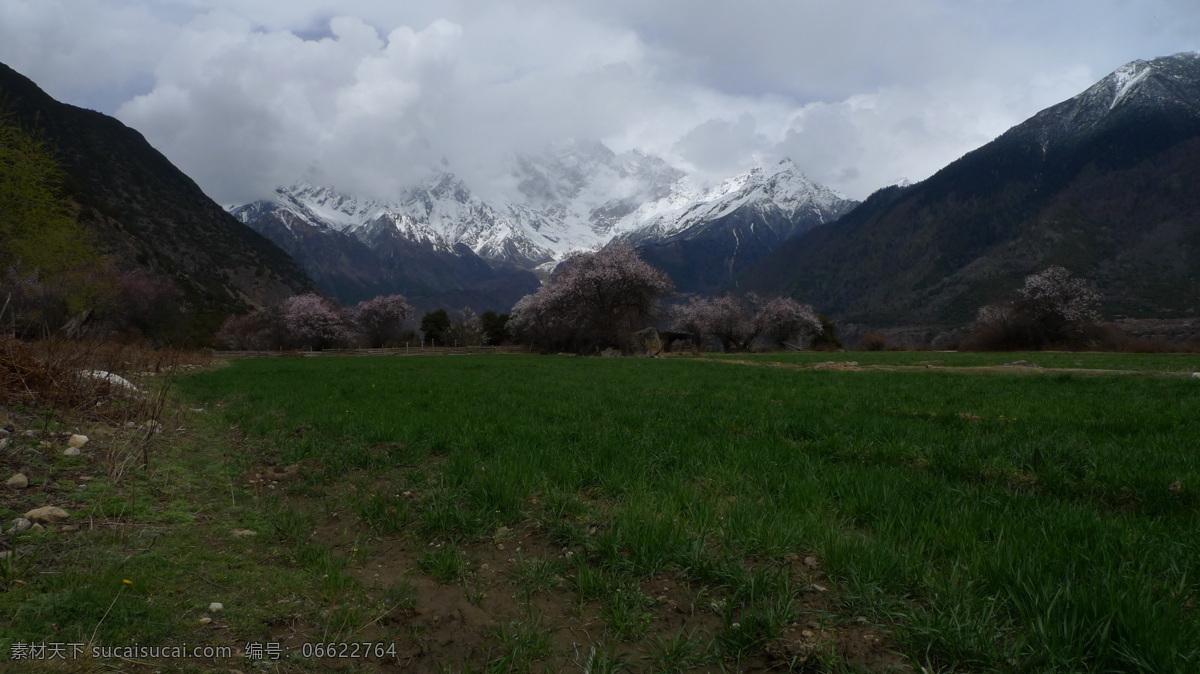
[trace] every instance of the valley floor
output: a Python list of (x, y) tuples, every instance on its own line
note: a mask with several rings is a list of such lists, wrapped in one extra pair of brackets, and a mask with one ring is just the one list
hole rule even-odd
[[(40, 506), (61, 506), (68, 519), (1, 536), (0, 666), (22, 671), (329, 671), (1193, 671), (1199, 664), (1200, 459), (1193, 447), (1200, 415), (1200, 356), (901, 352), (607, 359), (517, 355), (281, 358), (228, 362), (171, 380), (170, 406), (153, 420), (123, 422), (10, 406), (0, 416), (11, 429), (0, 467), (26, 475), (29, 484), (0, 491), (0, 526)], [(134, 645), (216, 649), (165, 657)], [(62, 456), (71, 432), (91, 437), (79, 456)]]

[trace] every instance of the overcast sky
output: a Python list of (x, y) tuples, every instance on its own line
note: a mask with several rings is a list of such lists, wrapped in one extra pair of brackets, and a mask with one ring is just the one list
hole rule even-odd
[(788, 155), (812, 178), (857, 199), (901, 179), (920, 180), (1050, 104), (1071, 97), (1125, 62), (1200, 49), (1200, 2), (1193, 0), (266, 0), (0, 0), (0, 60), (28, 76), (57, 99), (113, 115), (138, 130), (222, 204), (264, 197), (275, 185), (306, 179), (368, 194), (387, 194), (445, 161), (482, 193), (503, 189), (505, 159), (566, 138), (599, 139), (616, 151), (636, 149), (707, 176), (726, 176)]

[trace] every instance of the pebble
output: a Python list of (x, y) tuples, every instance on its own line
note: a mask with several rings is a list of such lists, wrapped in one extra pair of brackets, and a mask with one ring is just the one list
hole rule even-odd
[(806, 556), (803, 561), (804, 565), (810, 568), (816, 569), (819, 565), (819, 561), (813, 556)]
[(29, 483), (27, 477), (21, 473), (16, 473), (5, 482), (7, 486), (14, 489), (23, 489), (27, 487)]
[(87, 444), (89, 440), (88, 436), (77, 434), (72, 434), (68, 440), (68, 446), (72, 448), (81, 448)]
[(40, 441), (38, 446), (42, 449), (49, 449), (53, 446), (52, 445), (49, 441)]
[(78, 456), (82, 455), (81, 449), (77, 447), (70, 447), (63, 451), (63, 456), (71, 457)]
[(199, 619), (199, 624), (204, 625), (210, 624), (212, 622), (212, 618), (208, 617), (204, 617)]
[(212, 602), (207, 609), (211, 612), (217, 612), (222, 611), (224, 607), (222, 603), (218, 602)]

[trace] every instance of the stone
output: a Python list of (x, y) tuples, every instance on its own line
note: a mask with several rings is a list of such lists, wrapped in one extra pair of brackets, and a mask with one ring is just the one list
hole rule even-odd
[(212, 602), (207, 609), (211, 612), (217, 612), (222, 611), (224, 607), (222, 603), (218, 602)]
[(70, 447), (63, 451), (63, 456), (72, 457), (76, 456), (80, 456), (82, 452), (78, 447)]
[(7, 437), (3, 437), (5, 438), (0, 438), (0, 450), (6, 450), (10, 443), (10, 439)]
[(1193, 372), (1191, 376), (1194, 378), (1200, 379), (1200, 372)]
[(634, 333), (634, 340), (639, 353), (650, 356), (657, 356), (663, 352), (663, 346), (662, 341), (657, 330), (653, 327), (649, 327)]
[(212, 622), (212, 618), (208, 617), (204, 617), (199, 619), (199, 624), (204, 625), (210, 624)]
[(47, 524), (51, 524), (67, 520), (70, 516), (67, 511), (56, 506), (44, 506), (25, 513), (24, 517), (32, 521)]
[(52, 444), (48, 441), (39, 441), (38, 445), (40, 449), (48, 449), (52, 448)]
[(27, 476), (21, 473), (16, 473), (5, 482), (7, 486), (14, 489), (23, 489), (27, 487), (29, 483)]
[(11, 431), (6, 428), (0, 428), (0, 438), (4, 438), (8, 437), (12, 435), (12, 431)]
[(40, 532), (45, 531), (45, 527), (41, 524), (33, 524), (31, 528), (31, 531)]
[(73, 448), (82, 448), (89, 442), (89, 438), (87, 436), (79, 434), (72, 434), (68, 440), (68, 447)]
[(23, 532), (30, 529), (32, 526), (31, 520), (26, 518), (19, 517), (12, 520), (11, 526), (7, 529), (5, 533), (10, 535)]
[(85, 370), (80, 372), (80, 376), (84, 378), (92, 379), (107, 383), (112, 386), (130, 392), (136, 393), (140, 391), (134, 384), (120, 376), (103, 370)]

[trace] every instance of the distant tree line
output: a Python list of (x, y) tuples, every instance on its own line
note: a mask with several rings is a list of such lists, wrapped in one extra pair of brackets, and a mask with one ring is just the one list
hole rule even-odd
[(753, 294), (740, 297), (730, 294), (715, 298), (698, 297), (667, 311), (662, 302), (672, 294), (673, 284), (665, 273), (644, 262), (628, 242), (617, 242), (597, 251), (572, 253), (558, 265), (538, 292), (525, 296), (513, 307), (511, 326), (516, 338), (547, 349), (592, 353), (609, 347), (633, 352), (636, 331), (659, 322), (688, 335), (696, 347), (703, 347), (711, 341), (726, 351), (746, 350), (760, 342), (778, 347), (810, 341), (822, 335), (835, 341), (832, 325), (817, 315), (812, 307), (784, 297), (761, 298)]
[(259, 350), (353, 348), (381, 348), (407, 345), (446, 346), (473, 346), (502, 344), (507, 340), (507, 315), (488, 311), (479, 316), (468, 307), (451, 313), (441, 308), (424, 314), (418, 324), (413, 322), (415, 309), (402, 294), (379, 296), (347, 308), (329, 298), (316, 294), (293, 296), (278, 304), (259, 308), (247, 314), (230, 317), (216, 334), (220, 346), (235, 350)]

